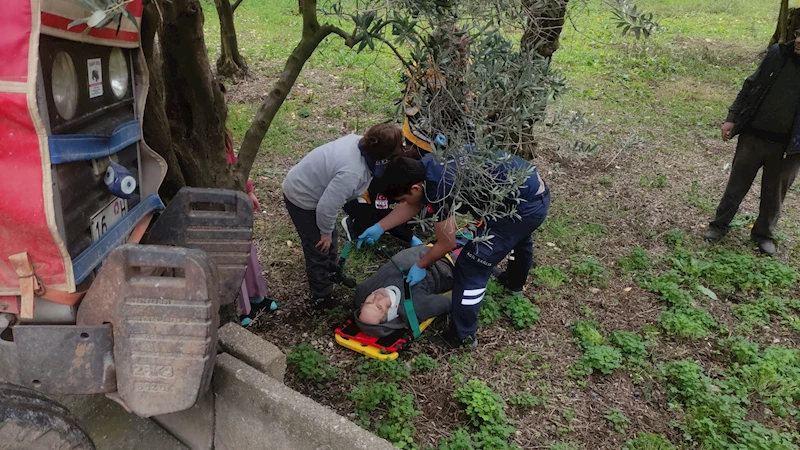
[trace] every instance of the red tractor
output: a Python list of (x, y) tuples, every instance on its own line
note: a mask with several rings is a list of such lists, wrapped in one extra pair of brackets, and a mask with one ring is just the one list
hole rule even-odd
[(146, 417), (189, 409), (209, 387), (216, 351), (219, 305), (233, 301), (242, 282), (252, 236), (252, 210), (247, 196), (235, 191), (185, 188), (165, 207), (157, 194), (167, 168), (164, 160), (143, 142), (141, 122), (148, 88), (148, 73), (140, 47), (141, 0), (119, 1), (116, 19), (101, 21), (84, 6), (95, 2), (76, 0), (6, 0), (0, 18), (0, 198), (0, 448), (51, 448), (90, 449), (91, 442), (67, 410), (42, 394), (105, 394), (135, 414)]

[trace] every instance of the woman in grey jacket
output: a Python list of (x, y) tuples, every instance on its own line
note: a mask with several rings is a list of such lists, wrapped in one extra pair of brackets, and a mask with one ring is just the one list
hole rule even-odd
[(363, 137), (352, 134), (323, 145), (313, 150), (289, 171), (282, 185), (286, 207), (300, 237), (305, 259), (306, 272), (313, 299), (312, 306), (318, 309), (327, 309), (336, 305), (332, 299), (333, 283), (339, 271), (338, 261), (336, 219), (339, 211), (344, 204), (362, 195), (367, 189), (374, 176), (380, 176), (387, 159), (402, 147), (402, 133), (398, 126), (391, 124), (379, 124), (370, 128)]

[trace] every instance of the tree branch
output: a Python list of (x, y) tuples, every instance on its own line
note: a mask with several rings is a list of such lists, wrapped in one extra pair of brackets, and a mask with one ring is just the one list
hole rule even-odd
[(236, 1), (232, 6), (232, 11), (235, 12), (236, 10), (242, 2), (244, 0), (236, 0)]
[(347, 47), (351, 48), (358, 44), (364, 39), (364, 34), (356, 35), (348, 33), (340, 28), (329, 24), (325, 24), (322, 28), (326, 35), (331, 34), (335, 34), (343, 38)]
[(388, 46), (393, 52), (395, 55), (407, 69), (411, 69), (413, 66), (401, 55), (396, 47), (390, 42), (383, 37), (375, 36), (374, 38)]
[(279, 77), (260, 106), (241, 144), (235, 171), (237, 181), (243, 185), (249, 175), (263, 139), (268, 131), (275, 116), (285, 100), (297, 79), (303, 67), (322, 41), (330, 34), (335, 34), (343, 38), (347, 46), (352, 47), (360, 42), (363, 36), (354, 36), (345, 32), (337, 27), (327, 24), (320, 26), (316, 12), (316, 0), (303, 0), (303, 31), (300, 40), (288, 58), (284, 68)]

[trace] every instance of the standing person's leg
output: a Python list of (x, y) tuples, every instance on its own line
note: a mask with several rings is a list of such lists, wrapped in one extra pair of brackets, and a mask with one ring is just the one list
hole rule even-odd
[(323, 252), (315, 246), (320, 241), (320, 232), (316, 223), (316, 211), (302, 209), (293, 204), (284, 196), (286, 207), (299, 235), (305, 259), (305, 265), (307, 277), (312, 295), (316, 303), (324, 303), (329, 301), (333, 290), (333, 283), (329, 277), (331, 260), (329, 252)]
[(752, 239), (757, 242), (774, 239), (774, 232), (780, 216), (783, 202), (789, 188), (793, 183), (800, 167), (800, 155), (794, 155), (783, 158), (785, 146), (775, 143), (768, 143), (764, 147), (764, 151), (768, 156), (764, 165), (762, 179), (761, 196), (759, 214), (751, 233)]
[(739, 139), (733, 161), (729, 180), (716, 212), (714, 220), (710, 223), (706, 238), (710, 240), (715, 240), (720, 238), (730, 230), (730, 223), (737, 212), (742, 201), (749, 190), (757, 173), (764, 161), (764, 155), (760, 150), (765, 140), (749, 134), (741, 134)]
[(327, 253), (328, 259), (328, 277), (333, 282), (338, 282), (341, 278), (341, 269), (339, 265), (338, 240), (338, 231), (335, 226), (332, 235), (332, 241)]
[[(452, 294), (451, 327), (448, 338), (448, 344), (454, 347), (466, 346), (471, 348), (478, 342), (473, 338), (478, 327), (478, 316), (485, 293), (488, 281), (492, 274), (492, 269), (496, 263), (493, 264), (476, 256), (478, 245), (471, 241), (462, 251), (457, 260), (454, 270), (454, 277)], [(480, 247), (486, 247), (482, 243)]]
[(454, 270), (454, 278), (452, 294), (452, 326), (449, 342), (451, 346), (475, 346), (474, 335), (478, 327), (478, 315), (493, 268), (510, 252), (513, 245), (519, 239), (509, 240), (508, 236), (512, 236), (509, 228), (510, 219), (488, 223), (477, 232), (479, 236), (489, 233), (494, 235), (490, 244), (472, 241), (463, 248), (456, 262)]
[(514, 228), (518, 228), (518, 230), (514, 230), (520, 237), (512, 249), (513, 259), (509, 256), (508, 264), (503, 276), (503, 284), (510, 292), (521, 292), (526, 284), (529, 273), (533, 265), (533, 242), (532, 233), (539, 228), (546, 218), (550, 205), (550, 192), (548, 188), (538, 199), (534, 200), (538, 206), (536, 210), (522, 219), (522, 223), (515, 224)]

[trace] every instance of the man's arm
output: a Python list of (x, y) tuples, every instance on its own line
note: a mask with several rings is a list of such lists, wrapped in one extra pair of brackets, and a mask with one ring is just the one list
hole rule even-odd
[(451, 215), (446, 219), (435, 224), (434, 229), (436, 237), (436, 242), (421, 259), (417, 262), (417, 266), (424, 269), (430, 266), (450, 252), (456, 245), (456, 225), (455, 216)]
[(422, 204), (415, 204), (407, 202), (401, 202), (395, 206), (392, 212), (378, 222), (381, 228), (385, 231), (390, 230), (398, 226), (406, 223), (419, 213), (422, 207)]

